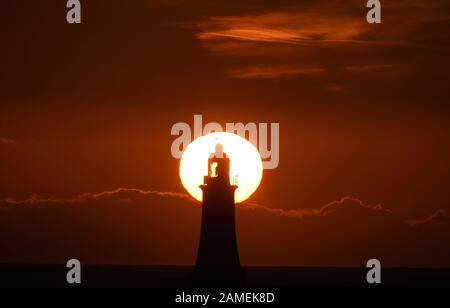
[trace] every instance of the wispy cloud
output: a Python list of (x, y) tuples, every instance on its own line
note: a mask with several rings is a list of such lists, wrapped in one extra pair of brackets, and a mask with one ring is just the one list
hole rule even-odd
[(281, 12), (279, 13), (271, 13), (249, 16), (214, 17), (200, 23), (197, 38), (202, 41), (216, 41), (231, 40), (289, 44), (300, 45), (310, 45), (319, 42), (344, 42), (365, 43), (359, 37), (366, 32), (367, 24), (361, 18), (337, 17), (320, 17), (319, 15), (306, 12)]
[(447, 21), (450, 17), (449, 9), (450, 5), (448, 1), (442, 0), (430, 1), (420, 0), (387, 2), (383, 4), (384, 14), (383, 21), (391, 23), (395, 21), (398, 26), (387, 29), (367, 24), (365, 18), (366, 6), (362, 1), (318, 0), (308, 5), (296, 3), (291, 3), (277, 9), (269, 9), (265, 12), (259, 12), (255, 14), (245, 14), (229, 16), (210, 17), (198, 23), (197, 39), (204, 41), (235, 40), (292, 44), (297, 45), (311, 45), (323, 43), (330, 43), (345, 42), (361, 44), (384, 44), (388, 45), (405, 44), (414, 44), (409, 40), (411, 32), (429, 23)]
[(387, 64), (374, 64), (372, 65), (358, 65), (348, 66), (344, 67), (344, 69), (350, 72), (361, 73), (371, 72), (380, 71), (389, 70), (393, 68), (393, 65)]
[(343, 93), (345, 91), (344, 87), (337, 83), (333, 83), (335, 82), (331, 83), (330, 83), (325, 86), (326, 91), (334, 93)]
[(8, 138), (0, 137), (0, 144), (12, 144), (16, 143), (15, 140)]
[[(312, 3), (290, 3), (276, 7), (268, 7), (266, 11), (260, 10), (252, 14), (247, 11), (226, 16), (212, 16), (196, 22), (196, 38), (201, 42), (203, 47), (216, 54), (229, 57), (252, 59), (253, 67), (229, 68), (226, 72), (227, 77), (244, 79), (257, 78), (261, 79), (290, 77), (306, 74), (297, 68), (307, 66), (326, 68), (325, 78), (338, 75), (339, 78), (346, 78), (345, 74), (366, 73), (379, 73), (390, 71), (409, 74), (415, 69), (420, 69), (426, 62), (428, 55), (424, 50), (435, 50), (443, 55), (450, 44), (448, 39), (444, 34), (450, 23), (449, 2), (440, 0), (434, 2), (418, 0), (410, 1), (401, 1), (383, 4), (383, 23), (379, 25), (371, 25), (366, 22), (365, 13), (367, 9), (362, 1), (319, 0)], [(327, 92), (343, 92), (335, 88), (324, 87)], [(411, 65), (410, 58), (416, 55), (418, 59)], [(366, 59), (372, 59), (374, 63), (365, 64)], [(331, 80), (318, 80), (326, 85)], [(401, 68), (407, 66), (413, 68), (406, 71)], [(284, 64), (284, 69), (280, 68), (280, 63)]]
[(283, 65), (281, 66), (257, 66), (247, 67), (229, 70), (227, 74), (228, 77), (238, 79), (263, 79), (284, 78), (305, 75), (316, 75), (321, 74), (325, 72), (325, 70), (321, 68), (308, 68), (293, 66)]

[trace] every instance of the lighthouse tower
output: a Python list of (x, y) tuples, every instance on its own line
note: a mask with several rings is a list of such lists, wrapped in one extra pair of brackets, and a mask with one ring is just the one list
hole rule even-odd
[(224, 154), (222, 145), (218, 143), (215, 148), (215, 152), (210, 155), (208, 162), (208, 175), (204, 177), (204, 183), (200, 187), (203, 193), (202, 206), (202, 214), (201, 231), (198, 251), (194, 273), (194, 278), (197, 283), (209, 285), (211, 284), (236, 285), (242, 283), (243, 273), (241, 268), (236, 238), (235, 221), (235, 200), (234, 196), (237, 185), (230, 185), (230, 160), (225, 152)]

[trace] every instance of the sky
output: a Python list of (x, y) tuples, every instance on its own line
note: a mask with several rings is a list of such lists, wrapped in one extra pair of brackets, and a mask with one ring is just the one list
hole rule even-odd
[(188, 199), (178, 176), (179, 161), (171, 157), (171, 126), (179, 121), (193, 124), (194, 114), (202, 114), (204, 122), (280, 123), (280, 164), (275, 170), (265, 170), (260, 188), (237, 212), (238, 243), (244, 264), (273, 265), (316, 265), (357, 266), (376, 256), (390, 266), (450, 266), (450, 250), (446, 248), (450, 235), (450, 208), (448, 188), (450, 183), (450, 112), (449, 95), (450, 4), (443, 0), (417, 0), (382, 3), (382, 24), (367, 25), (365, 1), (277, 1), (273, 0), (213, 1), (168, 0), (113, 3), (109, 1), (82, 1), (82, 25), (67, 25), (65, 1), (18, 1), (3, 3), (0, 26), (2, 39), (0, 81), (0, 194), (1, 262), (60, 262), (77, 253), (92, 263), (188, 264), (194, 263), (199, 231), (199, 204)]

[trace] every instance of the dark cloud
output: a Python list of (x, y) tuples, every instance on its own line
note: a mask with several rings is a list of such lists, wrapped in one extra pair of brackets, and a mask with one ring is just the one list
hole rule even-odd
[(195, 200), (187, 194), (183, 193), (170, 192), (150, 190), (146, 190), (130, 188), (116, 188), (118, 189), (96, 193), (87, 193), (81, 194), (73, 198), (66, 199), (50, 198), (43, 197), (37, 194), (32, 194), (29, 198), (21, 200), (17, 200), (16, 198), (7, 198), (3, 201), (10, 204), (22, 205), (45, 204), (71, 204), (82, 203), (99, 200), (107, 200), (111, 199), (114, 201), (118, 196), (122, 196), (122, 197), (138, 195), (145, 196), (167, 196), (185, 199), (191, 201)]
[[(190, 264), (194, 262), (198, 240), (200, 220), (200, 206), (186, 194), (121, 188), (116, 190), (90, 194), (84, 194), (69, 199), (45, 198), (36, 195), (24, 200), (8, 199), (0, 202), (0, 224), (1, 262), (61, 262), (68, 258), (77, 257), (87, 263)], [(433, 245), (435, 237), (450, 239), (448, 219), (444, 225), (440, 214), (425, 220), (431, 222), (426, 229), (417, 228), (418, 223), (410, 224), (379, 205), (367, 205), (357, 199), (346, 197), (316, 209), (294, 210), (277, 209), (252, 203), (239, 205), (237, 212), (238, 239), (243, 263), (266, 265), (362, 265), (367, 258), (378, 257), (386, 264), (398, 266), (449, 266), (448, 252), (437, 243)], [(428, 248), (426, 252), (421, 250), (425, 242)], [(435, 250), (435, 254), (430, 254), (430, 249)]]
[(419, 220), (413, 220), (409, 221), (410, 224), (414, 226), (427, 225), (425, 224), (436, 225), (446, 225), (450, 224), (450, 217), (445, 210), (439, 210), (434, 213), (427, 217), (427, 218)]
[(391, 213), (390, 209), (385, 209), (380, 205), (372, 206), (364, 204), (361, 200), (349, 197), (344, 197), (339, 200), (329, 203), (317, 209), (303, 209), (289, 210), (279, 209), (273, 208), (258, 204), (249, 202), (240, 208), (245, 209), (258, 209), (270, 212), (277, 215), (294, 218), (303, 218), (313, 216), (326, 216), (335, 212), (346, 208), (355, 209), (361, 209)]
[(32, 262), (60, 262), (72, 256), (77, 256), (86, 263), (167, 264), (190, 264), (195, 256), (195, 249), (191, 249), (196, 245), (200, 215), (199, 206), (184, 194), (121, 188), (113, 191), (83, 194), (73, 198), (46, 198), (34, 195), (24, 200), (8, 199), (0, 202), (0, 262)]

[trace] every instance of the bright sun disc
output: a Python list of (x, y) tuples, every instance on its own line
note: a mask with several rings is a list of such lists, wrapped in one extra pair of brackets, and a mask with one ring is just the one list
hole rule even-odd
[(234, 183), (236, 178), (238, 187), (235, 192), (235, 199), (236, 203), (242, 202), (249, 198), (254, 191), (258, 188), (262, 178), (262, 161), (259, 153), (255, 146), (245, 139), (233, 133), (221, 132), (216, 132), (198, 138), (188, 145), (182, 156), (180, 163), (180, 177), (183, 185), (190, 195), (199, 201), (202, 201), (202, 191), (199, 187), (203, 182), (203, 178), (208, 172), (208, 161), (210, 154), (215, 152), (215, 147), (217, 143), (222, 144), (224, 152), (230, 159), (230, 184)]

